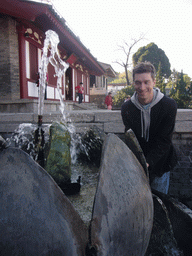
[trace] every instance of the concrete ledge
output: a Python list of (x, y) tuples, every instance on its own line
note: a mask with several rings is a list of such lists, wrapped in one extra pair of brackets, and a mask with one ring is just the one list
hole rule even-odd
[(116, 111), (103, 110), (102, 112), (95, 112), (95, 122), (106, 122), (111, 121), (109, 122), (116, 121), (122, 121), (121, 115), (120, 111), (116, 110)]
[(125, 127), (124, 129), (124, 125), (122, 121), (117, 121), (113, 122), (105, 122), (104, 125), (104, 132), (107, 133), (113, 133), (117, 134), (124, 133)]
[[(191, 133), (192, 131), (192, 119), (190, 120), (186, 121), (187, 120), (183, 121), (178, 121), (176, 120), (175, 128), (175, 132), (180, 133)], [(192, 118), (192, 115), (191, 117)]]
[(69, 122), (76, 123), (87, 123), (94, 122), (95, 120), (95, 114), (91, 111), (86, 111), (85, 113), (85, 109), (84, 111), (71, 111), (69, 114), (67, 120), (68, 118)]
[[(78, 133), (82, 132), (95, 125), (107, 133), (112, 133), (119, 134), (124, 133), (124, 127), (121, 116), (120, 110), (111, 111), (105, 110), (74, 110), (67, 113), (67, 122), (74, 124), (77, 130), (75, 131)], [(7, 113), (0, 113), (0, 133), (9, 133), (13, 132), (21, 123), (30, 123), (37, 124), (38, 120), (38, 115), (31, 113), (15, 113), (11, 114)], [(192, 139), (192, 110), (185, 110), (179, 109), (177, 113), (175, 129), (175, 139), (179, 140), (186, 139)], [(43, 115), (43, 124), (50, 124), (54, 121), (62, 121), (62, 116), (60, 112), (51, 112), (53, 113)]]
[[(75, 128), (75, 132), (78, 133), (86, 132), (87, 131), (94, 126), (95, 126), (95, 123), (75, 123), (73, 124)], [(100, 123), (96, 125), (98, 126), (97, 127), (103, 131), (104, 131), (104, 124)]]
[[(9, 113), (38, 113), (38, 99), (20, 99), (18, 100), (12, 100), (14, 101), (8, 100), (4, 100), (0, 102), (0, 112), (8, 114)], [(48, 113), (52, 112), (59, 111), (60, 105), (60, 101), (45, 100), (44, 103), (44, 113)], [(65, 102), (68, 104), (66, 104), (69, 110), (73, 109), (73, 102)]]
[(14, 124), (11, 123), (9, 124), (0, 124), (0, 132), (1, 134), (14, 133), (14, 131), (18, 128), (20, 123), (12, 123)]
[(176, 120), (179, 121), (192, 121), (192, 109), (178, 109), (177, 112)]
[(15, 114), (17, 113), (9, 114), (10, 113), (6, 114), (0, 114), (0, 123), (9, 122), (7, 123), (18, 122), (20, 123), (21, 122), (27, 123), (28, 122), (32, 122), (36, 121), (34, 119), (34, 114), (30, 113), (19, 113)]

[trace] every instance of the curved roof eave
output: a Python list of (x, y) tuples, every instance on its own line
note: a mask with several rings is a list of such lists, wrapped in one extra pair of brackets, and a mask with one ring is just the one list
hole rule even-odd
[(81, 62), (85, 65), (91, 74), (99, 76), (104, 74), (105, 71), (88, 49), (84, 46), (80, 40), (72, 31), (66, 24), (65, 19), (59, 15), (53, 6), (45, 3), (41, 3), (37, 2), (20, 0), (0, 0), (1, 5), (0, 6), (0, 13), (6, 14), (14, 17), (19, 19), (23, 19), (29, 21), (38, 27), (44, 32), (45, 32), (49, 29), (55, 30), (59, 35), (61, 44), (63, 44), (67, 51), (71, 52), (76, 54)]

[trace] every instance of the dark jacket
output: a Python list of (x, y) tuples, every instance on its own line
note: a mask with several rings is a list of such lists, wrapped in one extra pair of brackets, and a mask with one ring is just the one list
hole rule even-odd
[(131, 128), (134, 132), (138, 140), (146, 158), (146, 160), (149, 165), (149, 173), (151, 182), (155, 176), (162, 176), (166, 172), (170, 171), (177, 163), (177, 158), (175, 150), (172, 144), (172, 136), (174, 128), (177, 109), (176, 102), (172, 99), (164, 96), (158, 103), (151, 108), (150, 119), (149, 140), (147, 143), (141, 135), (141, 111), (133, 104), (131, 100), (128, 101), (123, 104), (121, 110), (122, 117), (125, 127), (125, 131)]

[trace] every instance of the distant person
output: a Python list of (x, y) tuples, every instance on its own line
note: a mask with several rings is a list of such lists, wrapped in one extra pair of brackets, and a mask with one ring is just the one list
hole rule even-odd
[(155, 67), (149, 62), (141, 62), (133, 70), (133, 80), (135, 92), (131, 99), (123, 103), (121, 110), (122, 117), (126, 132), (130, 127), (134, 132), (144, 153), (148, 168), (151, 187), (166, 194), (168, 193), (170, 174), (170, 170), (176, 165), (177, 161), (176, 153), (172, 143), (172, 136), (174, 128), (177, 109), (176, 102), (172, 99), (166, 96), (157, 88), (155, 88)]
[(131, 99), (130, 95), (129, 95), (125, 98), (124, 102), (125, 102)]
[(81, 104), (83, 99), (83, 95), (84, 91), (83, 84), (81, 81), (79, 85), (75, 87), (76, 92), (79, 98), (79, 104)]
[(112, 99), (112, 95), (111, 97), (112, 93), (110, 92), (109, 92), (105, 99), (105, 103), (106, 105), (108, 110), (112, 110), (112, 106), (113, 102)]

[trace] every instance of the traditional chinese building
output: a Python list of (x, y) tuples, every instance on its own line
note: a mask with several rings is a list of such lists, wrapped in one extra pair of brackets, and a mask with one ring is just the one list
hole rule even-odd
[(105, 99), (105, 98), (109, 90), (108, 88), (109, 82), (109, 80), (114, 79), (116, 76), (116, 74), (111, 65), (105, 63), (99, 62), (100, 65), (104, 70), (105, 71), (103, 75), (99, 76), (91, 75), (90, 78), (90, 94), (91, 102), (95, 103), (101, 108), (105, 108), (105, 103), (104, 105)]
[[(64, 100), (73, 103), (77, 102), (75, 91), (75, 87), (82, 81), (84, 85), (84, 97), (83, 102), (90, 102), (90, 76), (100, 76), (106, 73), (104, 69), (92, 55), (88, 49), (82, 44), (79, 38), (74, 34), (65, 21), (50, 4), (30, 1), (18, 0), (0, 0), (0, 91), (0, 112), (36, 112), (38, 99), (38, 75), (40, 68), (41, 59), (46, 30), (53, 30), (59, 35), (60, 42), (58, 46), (60, 58), (70, 65), (62, 79), (62, 83), (60, 89)], [(48, 68), (45, 108), (45, 111), (56, 111), (59, 99), (56, 87), (56, 77), (54, 77), (55, 72), (53, 66), (49, 63)]]

